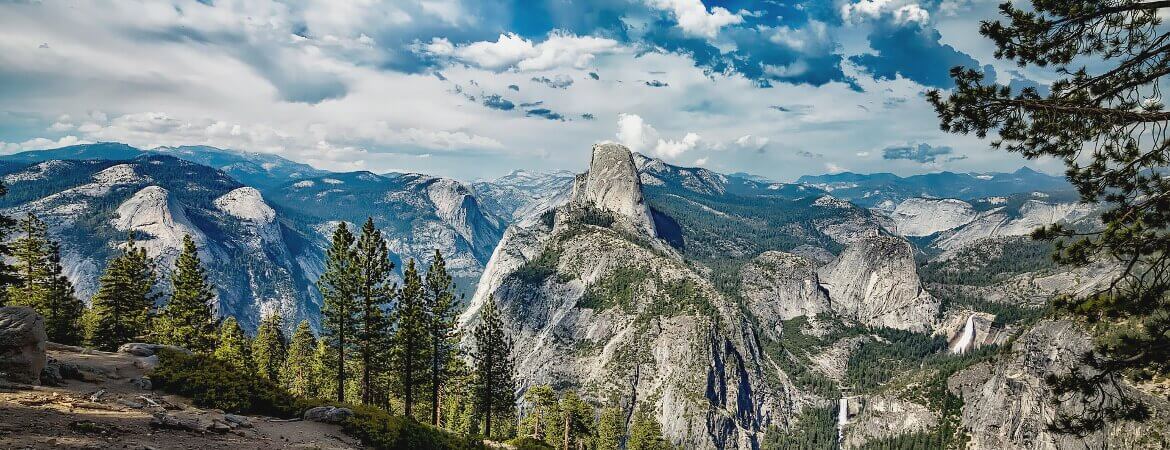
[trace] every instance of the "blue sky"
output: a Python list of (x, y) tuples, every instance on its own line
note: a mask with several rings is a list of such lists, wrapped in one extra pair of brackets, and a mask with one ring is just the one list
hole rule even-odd
[[(575, 0), (307, 0), (280, 2), (191, 0), (27, 1), (0, 0), (0, 153), (46, 148), (81, 142), (118, 141), (144, 147), (196, 144), (274, 153), (330, 170), (417, 171), (466, 179), (491, 178), (515, 169), (584, 169), (592, 142), (616, 141), (669, 162), (730, 172), (745, 171), (781, 180), (834, 171), (915, 173), (942, 170), (967, 171), (1014, 170), (1025, 162), (973, 138), (943, 134), (922, 92), (931, 88), (949, 88), (948, 68), (957, 65), (984, 67), (998, 83), (1014, 85), (1050, 84), (1053, 75), (992, 59), (992, 45), (977, 34), (979, 20), (994, 17), (997, 0), (831, 0), (823, 1)], [(1054, 161), (1032, 162), (1039, 170), (1059, 171)]]

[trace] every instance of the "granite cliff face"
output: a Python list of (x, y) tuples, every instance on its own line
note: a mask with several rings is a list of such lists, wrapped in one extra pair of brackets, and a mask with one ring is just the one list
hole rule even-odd
[[(1170, 410), (1166, 401), (1144, 393), (1119, 378), (1108, 376), (1084, 389), (1058, 395), (1046, 379), (1051, 376), (1066, 376), (1074, 369), (1089, 377), (1097, 374), (1084, 364), (1082, 357), (1093, 349), (1088, 335), (1074, 323), (1056, 320), (1044, 320), (1023, 332), (1014, 343), (1005, 357), (977, 364), (954, 375), (948, 380), (949, 390), (964, 400), (961, 415), (961, 425), (970, 436), (970, 447), (978, 449), (1045, 449), (1092, 448), (1160, 449), (1170, 445)], [(1052, 428), (1063, 415), (1083, 419), (1101, 418), (1102, 411), (1122, 405), (1123, 401), (1145, 405), (1153, 416), (1140, 422), (1107, 418), (1100, 430), (1080, 433), (1058, 432)]]
[(761, 320), (765, 330), (775, 337), (780, 333), (780, 322), (802, 316), (813, 317), (831, 310), (828, 292), (821, 286), (814, 262), (800, 256), (778, 251), (767, 251), (743, 266), (740, 272), (740, 291), (747, 301), (747, 305), (753, 315)]
[(460, 320), (464, 328), (474, 327), (480, 307), (493, 296), (512, 330), (518, 375), (522, 388), (543, 384), (575, 389), (588, 399), (616, 402), (628, 410), (639, 403), (651, 406), (671, 441), (686, 448), (755, 448), (768, 425), (783, 425), (804, 400), (791, 385), (768, 377), (774, 369), (765, 362), (748, 318), (668, 246), (655, 238), (629, 151), (614, 145), (596, 146), (590, 172), (580, 177), (574, 201), (555, 209), (555, 218), (525, 227), (516, 225), (508, 229), (486, 270), (473, 301)]
[(876, 327), (886, 327), (921, 332), (931, 330), (938, 315), (940, 302), (923, 289), (917, 273), (914, 258), (914, 250), (908, 242), (896, 237), (875, 234), (863, 238), (848, 247), (835, 259), (818, 270), (822, 284), (829, 294), (833, 310), (840, 315), (861, 324)]

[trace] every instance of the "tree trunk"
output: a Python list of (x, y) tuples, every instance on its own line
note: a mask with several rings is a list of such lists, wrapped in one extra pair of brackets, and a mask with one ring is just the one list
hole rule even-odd
[(570, 432), (571, 416), (571, 412), (567, 410), (561, 412), (564, 416), (564, 425), (563, 434), (564, 450), (570, 450)]
[(439, 427), (439, 401), (441, 374), (440, 375), (439, 339), (436, 337), (432, 337), (433, 341), (432, 367), (432, 390), (431, 394), (432, 400), (432, 425)]
[[(344, 368), (346, 339), (344, 331), (339, 331), (338, 363), (337, 361), (337, 400), (339, 403), (344, 402), (344, 396), (345, 372)], [(342, 330), (344, 330), (344, 325), (341, 326)]]

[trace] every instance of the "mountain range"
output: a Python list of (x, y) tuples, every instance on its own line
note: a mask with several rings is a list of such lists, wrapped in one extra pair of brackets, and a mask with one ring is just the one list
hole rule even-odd
[[(1097, 399), (1085, 394), (1059, 396), (1043, 381), (1050, 372), (1074, 370), (1090, 339), (1071, 323), (1043, 317), (1043, 305), (1056, 294), (1083, 292), (1107, 280), (1112, 267), (1062, 268), (1047, 262), (1051, 244), (1026, 238), (1033, 227), (1054, 222), (1089, 228), (1097, 223), (1097, 207), (1080, 204), (1066, 182), (1026, 169), (1009, 174), (932, 174), (902, 178), (890, 174), (809, 176), (792, 184), (669, 164), (610, 143), (594, 146), (586, 173), (516, 171), (499, 178), (471, 183), (414, 173), (327, 172), (271, 155), (201, 147), (138, 149), (120, 144), (102, 143), (0, 156), (0, 178), (10, 190), (0, 201), (3, 214), (37, 213), (62, 245), (63, 264), (83, 299), (93, 294), (103, 264), (132, 230), (166, 278), (184, 233), (194, 236), (217, 292), (217, 313), (234, 316), (251, 332), (265, 313), (280, 312), (291, 326), (304, 319), (317, 328), (322, 300), (313, 285), (322, 271), (330, 233), (341, 221), (356, 226), (370, 216), (386, 238), (399, 271), (409, 258), (425, 266), (438, 248), (468, 299), (459, 321), (465, 332), (476, 325), (482, 305), (493, 298), (512, 337), (520, 391), (542, 384), (578, 391), (585, 400), (625, 406), (649, 405), (671, 442), (689, 448), (756, 448), (796, 436), (836, 436), (841, 447), (856, 448), (918, 433), (932, 438), (944, 422), (968, 431), (972, 448), (1060, 448), (1071, 441), (1043, 427), (1053, 415), (1046, 404), (1068, 412)], [(1076, 441), (1092, 447), (1120, 436), (1166, 432), (1154, 422), (1113, 421)], [(1166, 403), (1131, 394), (1157, 409)]]

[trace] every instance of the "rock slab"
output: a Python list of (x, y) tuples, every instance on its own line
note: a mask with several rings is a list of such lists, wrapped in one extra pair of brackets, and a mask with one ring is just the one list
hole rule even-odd
[(47, 338), (44, 328), (44, 319), (30, 307), (2, 307), (0, 311), (0, 374), (11, 381), (19, 383), (39, 383), (41, 374), (47, 363), (45, 351)]

